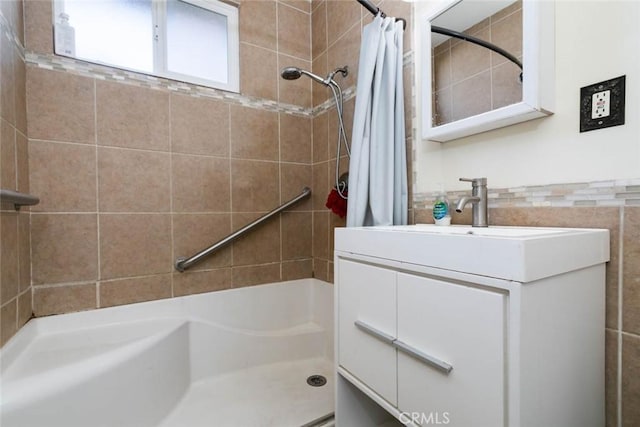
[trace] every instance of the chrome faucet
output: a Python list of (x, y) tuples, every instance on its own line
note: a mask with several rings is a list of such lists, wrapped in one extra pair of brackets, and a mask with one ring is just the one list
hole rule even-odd
[(477, 178), (473, 179), (465, 178), (461, 178), (458, 180), (472, 183), (472, 196), (463, 196), (457, 201), (456, 208), (456, 212), (461, 213), (466, 205), (470, 202), (472, 205), (472, 227), (488, 227), (487, 210), (487, 178)]

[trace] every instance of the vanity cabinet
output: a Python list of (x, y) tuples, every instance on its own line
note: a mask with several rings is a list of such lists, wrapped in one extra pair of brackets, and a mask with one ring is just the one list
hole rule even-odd
[[(443, 413), (474, 414), (473, 418), (465, 419), (461, 425), (472, 425), (479, 420), (477, 414), (482, 413), (483, 426), (503, 426), (504, 364), (504, 348), (505, 332), (504, 313), (506, 296), (502, 293), (453, 284), (430, 278), (413, 275), (341, 258), (339, 268), (340, 273), (339, 300), (339, 365), (358, 378), (388, 402), (406, 412), (432, 413), (436, 407)], [(449, 368), (449, 360), (456, 360), (456, 366)]]
[[(420, 262), (403, 260), (402, 252), (412, 241), (402, 243), (402, 231), (371, 227), (359, 229), (336, 229), (335, 261), (337, 390), (336, 421), (338, 427), (385, 425), (423, 425), (540, 427), (600, 426), (604, 424), (604, 264), (608, 257), (608, 232), (604, 230), (581, 230), (600, 244), (596, 255), (573, 270), (526, 282), (439, 268), (426, 257)], [(379, 245), (362, 244), (373, 236)], [(409, 235), (415, 237), (415, 229)]]

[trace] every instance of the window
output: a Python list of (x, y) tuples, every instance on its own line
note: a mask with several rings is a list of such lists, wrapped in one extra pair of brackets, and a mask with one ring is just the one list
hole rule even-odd
[(216, 0), (56, 0), (54, 34), (55, 53), (97, 63), (221, 89), (239, 92), (238, 13), (237, 8)]

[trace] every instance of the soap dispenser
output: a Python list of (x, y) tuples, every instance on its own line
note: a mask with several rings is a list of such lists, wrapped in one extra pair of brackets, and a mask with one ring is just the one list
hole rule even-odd
[(448, 226), (451, 222), (450, 209), (450, 205), (445, 192), (442, 190), (437, 193), (436, 198), (434, 202), (433, 209), (433, 217), (436, 225)]

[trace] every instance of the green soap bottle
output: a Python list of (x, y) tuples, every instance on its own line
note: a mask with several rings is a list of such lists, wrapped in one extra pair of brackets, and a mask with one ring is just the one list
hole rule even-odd
[(436, 225), (450, 225), (451, 221), (450, 210), (450, 205), (445, 193), (441, 191), (436, 197), (433, 207), (433, 217)]

